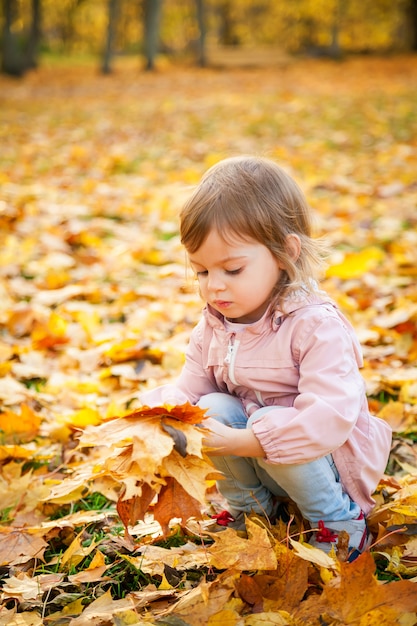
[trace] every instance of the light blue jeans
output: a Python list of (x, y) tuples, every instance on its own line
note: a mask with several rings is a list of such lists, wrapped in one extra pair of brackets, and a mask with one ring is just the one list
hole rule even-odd
[[(233, 456), (212, 456), (211, 459), (215, 467), (226, 477), (218, 482), (218, 489), (228, 503), (228, 510), (234, 516), (242, 511), (248, 513), (252, 511), (270, 516), (273, 511), (273, 496), (289, 498), (295, 502), (304, 518), (315, 525), (319, 520), (328, 521), (343, 521), (355, 519), (360, 515), (361, 509), (348, 495), (343, 489), (339, 479), (339, 475), (331, 454), (310, 462), (296, 465), (267, 463), (263, 459)], [(274, 407), (264, 407), (258, 410), (248, 419), (240, 400), (233, 396), (223, 393), (212, 393), (202, 397), (198, 403), (201, 408), (207, 409), (207, 415), (232, 428), (251, 428), (253, 421)]]

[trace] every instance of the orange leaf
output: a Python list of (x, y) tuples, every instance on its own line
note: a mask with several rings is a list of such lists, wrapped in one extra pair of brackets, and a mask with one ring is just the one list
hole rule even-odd
[(240, 578), (236, 585), (236, 589), (240, 597), (256, 611), (254, 612), (260, 612), (263, 607), (263, 596), (260, 588), (254, 578), (243, 573)]
[(10, 410), (8, 410), (0, 414), (0, 429), (4, 435), (2, 439), (6, 438), (6, 442), (26, 441), (30, 441), (38, 434), (41, 418), (35, 414), (31, 408), (24, 404), (21, 407), (20, 415)]
[(278, 557), (277, 568), (267, 573), (261, 573), (254, 576), (254, 580), (264, 599), (264, 610), (274, 611), (283, 610), (291, 612), (299, 606), (308, 588), (308, 573), (309, 565), (307, 561), (298, 557), (294, 551), (281, 544), (278, 544), (274, 547)]
[(166, 481), (166, 486), (162, 487), (158, 497), (158, 500), (154, 508), (154, 517), (160, 524), (165, 536), (169, 530), (169, 522), (175, 518), (181, 518), (184, 523), (191, 517), (201, 517), (201, 504), (195, 499), (173, 478), (167, 476)]
[(129, 499), (123, 500), (123, 497), (120, 497), (117, 503), (117, 511), (121, 520), (125, 527), (132, 526), (139, 520), (143, 520), (146, 512), (155, 495), (155, 491), (146, 483), (142, 483), (141, 488), (142, 493)]
[(326, 585), (320, 598), (311, 597), (302, 604), (300, 610), (296, 612), (296, 617), (313, 624), (319, 624), (321, 619), (328, 618), (324, 621), (338, 622), (346, 625), (353, 624), (366, 624), (376, 624), (386, 626), (397, 623), (397, 619), (402, 613), (413, 612), (417, 610), (417, 597), (415, 583), (406, 580), (390, 582), (383, 585), (379, 584), (375, 576), (375, 562), (370, 552), (365, 552), (352, 563), (340, 563), (340, 577), (332, 580), (331, 584)]
[(125, 416), (125, 418), (150, 417), (169, 417), (186, 423), (193, 424), (201, 423), (205, 416), (206, 410), (193, 405), (187, 402), (187, 403), (181, 405), (171, 406), (167, 405), (155, 407), (148, 407), (146, 406), (132, 413)]

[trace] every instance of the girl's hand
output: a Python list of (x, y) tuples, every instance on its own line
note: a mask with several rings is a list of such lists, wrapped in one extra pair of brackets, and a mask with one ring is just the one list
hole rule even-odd
[(258, 440), (250, 429), (235, 429), (225, 425), (213, 418), (207, 418), (202, 422), (201, 426), (209, 431), (203, 439), (203, 445), (208, 448), (207, 453), (213, 456), (227, 456), (232, 455), (250, 457), (265, 457), (264, 452)]

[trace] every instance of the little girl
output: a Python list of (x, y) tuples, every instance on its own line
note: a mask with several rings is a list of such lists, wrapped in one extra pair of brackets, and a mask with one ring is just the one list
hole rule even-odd
[(214, 464), (225, 476), (217, 485), (228, 504), (228, 511), (218, 516), (218, 523), (244, 529), (245, 514), (255, 512), (273, 518), (276, 496), (292, 499), (313, 528), (311, 543), (328, 551), (342, 529), (349, 533), (351, 550), (361, 551), (366, 547), (368, 536), (365, 517), (373, 507), (372, 495), (384, 471), (390, 451), (391, 431), (387, 424), (369, 413), (364, 383), (359, 371), (362, 363), (360, 346), (349, 323), (326, 294), (318, 289), (316, 279), (323, 256), (323, 245), (312, 239), (309, 211), (305, 198), (296, 183), (271, 160), (255, 157), (237, 157), (223, 160), (208, 171), (182, 210), (180, 232), (192, 268), (198, 280), (201, 296), (206, 303), (201, 320), (192, 332), (184, 366), (177, 382), (142, 394), (141, 399), (147, 405), (194, 403), (208, 410), (204, 424), (210, 431), (205, 441)]

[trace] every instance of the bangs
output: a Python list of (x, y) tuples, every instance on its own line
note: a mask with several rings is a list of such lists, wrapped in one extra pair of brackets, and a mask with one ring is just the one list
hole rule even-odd
[(222, 239), (226, 242), (255, 238), (245, 212), (240, 204), (233, 195), (223, 192), (216, 197), (199, 202), (194, 198), (191, 206), (185, 206), (181, 214), (180, 235), (182, 243), (188, 252), (193, 253), (199, 248), (212, 230), (216, 230)]

